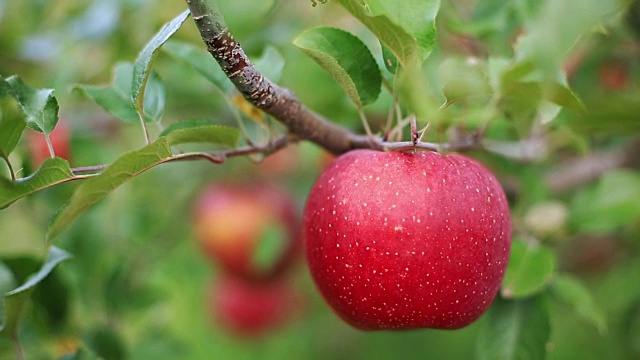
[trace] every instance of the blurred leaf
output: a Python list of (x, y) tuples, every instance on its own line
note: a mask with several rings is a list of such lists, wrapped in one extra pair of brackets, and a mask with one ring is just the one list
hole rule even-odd
[(535, 63), (537, 68), (541, 70), (545, 81), (557, 79), (558, 69), (561, 69), (566, 56), (569, 51), (575, 44), (581, 35), (596, 28), (604, 16), (614, 12), (619, 5), (614, 1), (582, 0), (567, 0), (563, 1), (545, 1), (532, 20), (524, 23), (526, 34), (521, 37), (516, 47), (518, 59)]
[(282, 74), (285, 64), (285, 60), (278, 50), (272, 46), (267, 46), (261, 56), (254, 61), (254, 65), (256, 69), (268, 79), (274, 82), (278, 82)]
[(226, 76), (207, 51), (199, 47), (186, 43), (175, 40), (170, 40), (161, 48), (175, 58), (184, 62), (191, 66), (208, 80), (216, 86), (223, 92), (227, 92), (234, 87), (230, 80)]
[(186, 120), (172, 124), (163, 131), (161, 135), (167, 138), (169, 145), (175, 145), (185, 143), (208, 143), (219, 144), (231, 147), (237, 146), (240, 134), (239, 129), (221, 125), (216, 125), (206, 120)]
[(430, 53), (435, 45), (435, 33), (436, 35), (435, 21), (440, 5), (440, 0), (414, 0), (410, 1), (402, 0), (365, 0), (371, 13), (371, 16), (385, 16), (395, 24), (401, 27), (414, 37), (423, 61)]
[(53, 95), (54, 89), (37, 89), (25, 84), (18, 76), (13, 76), (6, 79), (6, 82), (11, 85), (11, 91), (14, 97), (17, 101), (26, 116), (27, 124), (30, 128), (48, 135), (52, 132), (56, 125), (58, 120), (58, 112), (59, 108), (57, 98)]
[[(77, 84), (75, 88), (82, 90), (85, 94), (106, 110), (116, 117), (128, 123), (135, 123), (139, 122), (138, 114), (132, 102), (129, 94), (133, 75), (133, 65), (129, 63), (120, 63), (115, 66), (112, 84), (108, 86), (98, 86)], [(162, 115), (164, 109), (165, 97), (165, 90), (160, 78), (154, 71), (148, 79), (147, 90), (147, 96), (145, 96), (145, 121), (149, 122), (151, 121), (158, 122)]]
[[(16, 280), (13, 274), (9, 268), (2, 262), (0, 262), (0, 296), (3, 296), (8, 292), (16, 287)], [(5, 316), (4, 309), (4, 302), (0, 302), (0, 321), (4, 321)]]
[(122, 360), (127, 358), (126, 353), (126, 347), (121, 335), (113, 329), (109, 327), (100, 327), (92, 331), (92, 332), (89, 336), (88, 342), (93, 351), (101, 358), (104, 359)]
[(59, 358), (59, 360), (98, 360), (103, 358), (98, 357), (95, 353), (88, 349), (84, 347), (80, 347), (75, 353), (71, 354), (66, 354)]
[(556, 261), (554, 252), (549, 249), (538, 244), (526, 243), (516, 238), (512, 241), (510, 258), (503, 282), (501, 293), (506, 298), (520, 298), (530, 296), (541, 291), (550, 280), (555, 270)]
[(68, 226), (79, 216), (101, 200), (114, 190), (137, 175), (161, 163), (172, 155), (167, 139), (163, 137), (140, 149), (122, 155), (116, 160), (98, 176), (85, 180), (75, 191), (69, 201), (56, 215), (49, 227), (46, 238), (49, 241), (56, 237), (60, 232)]
[(583, 113), (586, 109), (582, 102), (574, 92), (567, 86), (556, 83), (549, 83), (547, 84), (542, 84), (542, 98), (548, 101), (578, 113)]
[(444, 95), (448, 101), (454, 101), (461, 98), (472, 96), (483, 96), (488, 98), (491, 92), (486, 73), (483, 67), (479, 64), (470, 63), (463, 59), (451, 58), (442, 62), (438, 71), (442, 79), (442, 90)]
[(299, 47), (308, 55), (314, 59), (324, 70), (328, 72), (343, 89), (350, 98), (359, 108), (372, 103), (376, 100), (380, 93), (381, 81), (380, 71), (375, 60), (364, 43), (355, 36), (343, 30), (327, 27), (317, 27), (306, 31), (294, 40), (294, 44)]
[(477, 3), (474, 9), (473, 15), (471, 19), (464, 19), (464, 21), (459, 21), (456, 19), (450, 20), (450, 26), (457, 32), (465, 33), (477, 37), (481, 37), (502, 31), (507, 27), (508, 18), (511, 14), (511, 9), (513, 2), (498, 0), (486, 0)]
[(579, 279), (567, 274), (563, 274), (556, 276), (552, 284), (553, 291), (565, 302), (572, 306), (578, 315), (589, 322), (597, 328), (600, 333), (606, 332), (606, 325), (604, 313), (595, 305), (592, 295)]
[(396, 74), (399, 66), (400, 65), (398, 60), (396, 56), (382, 43), (380, 43), (382, 51), (383, 59), (384, 64), (386, 69), (392, 74)]
[(59, 158), (47, 158), (39, 169), (33, 175), (13, 181), (4, 178), (0, 178), (0, 209), (5, 208), (17, 200), (42, 189), (68, 181), (73, 177), (69, 164), (65, 159)]
[(152, 71), (149, 76), (146, 86), (144, 101), (144, 109), (145, 121), (152, 121), (157, 123), (161, 121), (165, 105), (166, 93), (164, 85), (159, 75), (154, 71)]
[(412, 69), (416, 67), (421, 63), (420, 54), (420, 48), (415, 38), (399, 25), (394, 23), (392, 20), (385, 16), (371, 16), (360, 0), (335, 0), (369, 29), (388, 49), (398, 60), (403, 67)]
[(11, 86), (1, 74), (0, 77), (0, 98), (7, 96), (11, 96), (12, 95)]
[(640, 174), (636, 171), (619, 169), (606, 172), (601, 178), (596, 185), (580, 191), (573, 200), (570, 207), (570, 222), (578, 231), (587, 233), (591, 232), (602, 233), (611, 232), (623, 228), (640, 219)]
[(546, 346), (550, 336), (550, 318), (546, 298), (541, 295), (531, 298), (516, 300), (505, 300), (498, 297), (487, 312), (487, 318), (477, 340), (477, 350), (478, 358), (482, 360), (503, 360), (544, 359), (546, 354)]
[(263, 232), (257, 242), (256, 250), (253, 255), (252, 262), (259, 270), (269, 270), (281, 259), (287, 247), (287, 233), (281, 224), (275, 223), (271, 223)]
[(19, 117), (13, 116), (3, 116), (0, 112), (0, 157), (7, 158), (9, 154), (13, 151), (19, 140), (26, 126), (25, 120)]
[(152, 63), (160, 48), (181, 26), (190, 14), (188, 9), (165, 25), (145, 46), (138, 56), (134, 64), (132, 78), (131, 97), (139, 114), (143, 114), (143, 110), (146, 105), (143, 100), (145, 99), (145, 90), (151, 71)]
[(19, 287), (9, 292), (4, 295), (4, 301), (5, 317), (0, 328), (0, 336), (15, 336), (17, 333), (18, 325), (26, 310), (27, 302), (36, 285), (42, 281), (54, 269), (56, 265), (65, 260), (69, 259), (71, 255), (63, 250), (52, 246), (49, 255), (47, 259), (38, 272), (33, 275), (23, 284)]
[[(640, 357), (640, 299), (635, 299), (629, 308), (626, 312), (626, 318), (624, 330), (625, 344), (631, 358), (636, 358)], [(639, 10), (640, 12), (640, 6), (637, 6)]]
[(573, 116), (567, 117), (566, 124), (573, 130), (584, 134), (607, 135), (626, 135), (631, 133), (640, 131), (640, 103), (638, 100), (639, 92), (629, 92), (627, 93), (607, 93), (589, 94), (584, 96), (584, 102), (587, 108), (587, 112), (576, 114), (570, 114)]

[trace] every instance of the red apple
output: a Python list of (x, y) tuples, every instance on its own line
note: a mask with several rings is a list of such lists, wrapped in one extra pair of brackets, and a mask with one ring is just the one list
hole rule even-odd
[[(287, 270), (300, 252), (302, 245), (299, 216), (294, 201), (286, 192), (273, 186), (256, 184), (250, 185), (213, 184), (205, 189), (196, 202), (194, 212), (194, 220), (195, 234), (207, 254), (215, 261), (221, 265), (224, 271), (253, 280), (264, 280), (278, 275)], [(261, 260), (260, 247), (266, 245), (267, 256)]]
[(630, 82), (629, 69), (627, 64), (620, 60), (611, 59), (604, 62), (599, 66), (598, 73), (600, 84), (606, 90), (624, 90), (628, 88)]
[(303, 229), (306, 245), (306, 254), (312, 277), (323, 296), (336, 313), (354, 327), (367, 330), (430, 328), (453, 329), (464, 327), (479, 318), (488, 308), (498, 291), (507, 265), (510, 247), (511, 227), (509, 208), (503, 189), (491, 172), (477, 162), (461, 155), (443, 155), (432, 152), (381, 152), (369, 150), (354, 150), (339, 157), (322, 173), (310, 192), (304, 215)]
[[(65, 121), (59, 120), (55, 128), (49, 135), (56, 156), (69, 160), (70, 160), (70, 149), (71, 129)], [(46, 159), (51, 157), (51, 155), (46, 140), (45, 135), (39, 132), (31, 131), (29, 135), (28, 141), (31, 159), (35, 168), (39, 167), (44, 161)]]
[(244, 337), (255, 337), (267, 334), (277, 329), (293, 317), (300, 310), (301, 300), (287, 279), (278, 279), (266, 282), (253, 282), (237, 277), (227, 275), (223, 277), (212, 286), (209, 294), (211, 311), (215, 321), (232, 334)]

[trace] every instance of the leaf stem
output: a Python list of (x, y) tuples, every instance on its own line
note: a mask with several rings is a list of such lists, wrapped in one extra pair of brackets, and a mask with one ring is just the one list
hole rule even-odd
[(0, 157), (4, 160), (8, 167), (12, 181), (15, 181), (16, 179), (15, 171), (14, 170), (10, 161), (7, 155), (4, 150), (0, 148)]
[(147, 126), (144, 118), (143, 109), (138, 109), (138, 116), (140, 120), (144, 135), (146, 145), (148, 145), (151, 143), (149, 134)]

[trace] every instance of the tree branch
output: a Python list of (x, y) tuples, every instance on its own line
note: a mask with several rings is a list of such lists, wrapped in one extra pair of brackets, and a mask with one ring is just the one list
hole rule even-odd
[[(262, 154), (266, 156), (271, 154), (299, 140), (295, 135), (287, 134), (279, 137), (263, 145), (248, 145), (243, 147), (235, 148), (217, 152), (191, 152), (172, 155), (159, 163), (165, 163), (179, 161), (196, 160), (200, 160), (204, 159), (216, 164), (224, 163), (227, 158), (255, 154)], [(69, 179), (68, 181), (78, 180), (97, 175), (110, 165), (95, 165), (97, 166), (78, 167), (70, 169), (74, 177)]]
[(550, 191), (557, 193), (570, 190), (595, 179), (605, 172), (616, 168), (625, 167), (631, 167), (636, 168), (640, 167), (640, 161), (637, 154), (640, 153), (640, 138), (637, 137), (626, 144), (613, 150), (596, 152), (586, 157), (567, 161), (551, 172), (545, 177), (545, 181)]
[(292, 92), (273, 83), (257, 71), (229, 30), (224, 19), (218, 9), (215, 1), (207, 0), (186, 0), (194, 20), (209, 51), (227, 76), (248, 101), (258, 108), (273, 116), (285, 125), (290, 131), (301, 139), (312, 141), (333, 153), (338, 154), (357, 148), (381, 148), (377, 141), (367, 136), (355, 134), (344, 128), (336, 125), (303, 105)]

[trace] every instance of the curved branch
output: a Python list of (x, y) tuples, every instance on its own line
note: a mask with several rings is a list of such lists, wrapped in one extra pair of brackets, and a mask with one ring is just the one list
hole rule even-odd
[(292, 92), (273, 83), (257, 71), (229, 30), (214, 1), (200, 0), (185, 0), (188, 5), (194, 20), (209, 51), (227, 76), (248, 101), (258, 108), (273, 116), (285, 125), (290, 131), (301, 139), (312, 141), (333, 153), (338, 154), (357, 148), (381, 148), (377, 141), (367, 136), (355, 134), (344, 128), (334, 124), (325, 118), (303, 105)]

